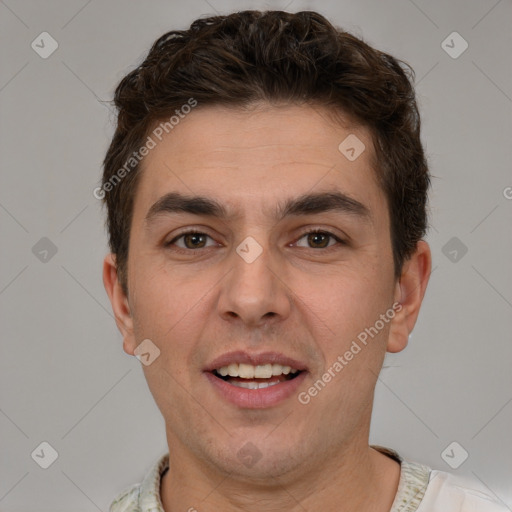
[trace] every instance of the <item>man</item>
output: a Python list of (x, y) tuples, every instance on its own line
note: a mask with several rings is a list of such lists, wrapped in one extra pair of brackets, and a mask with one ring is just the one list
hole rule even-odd
[(394, 451), (368, 445), (374, 389), (386, 352), (403, 351), (416, 321), (431, 270), (431, 255), (424, 236), (429, 175), (420, 139), (420, 122), (408, 66), (334, 27), (318, 12), (249, 11), (194, 21), (189, 30), (168, 32), (156, 41), (144, 62), (121, 81), (114, 95), (119, 114), (116, 132), (105, 158), (103, 184), (94, 193), (107, 204), (111, 253), (105, 258), (103, 278), (127, 352), (140, 358), (150, 390), (164, 417), (169, 450), (142, 481), (117, 497), (110, 511), (360, 511), (364, 512), (505, 511), (471, 483), (402, 458)]

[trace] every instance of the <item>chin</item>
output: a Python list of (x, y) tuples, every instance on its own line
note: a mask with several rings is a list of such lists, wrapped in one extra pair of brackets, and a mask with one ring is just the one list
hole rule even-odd
[(278, 478), (281, 480), (297, 471), (298, 466), (304, 471), (304, 462), (311, 459), (304, 451), (304, 444), (297, 440), (297, 444), (290, 443), (291, 439), (277, 439), (273, 442), (269, 442), (268, 431), (265, 435), (252, 437), (244, 436), (243, 440), (237, 439), (235, 442), (232, 438), (228, 444), (218, 449), (214, 455), (210, 453), (207, 456), (210, 464), (214, 465), (219, 472), (229, 475), (232, 479), (254, 483), (260, 483), (267, 487), (279, 487), (283, 482), (274, 480)]

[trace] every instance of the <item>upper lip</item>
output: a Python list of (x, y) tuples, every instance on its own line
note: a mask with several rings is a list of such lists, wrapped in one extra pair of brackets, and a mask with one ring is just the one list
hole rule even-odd
[(213, 360), (205, 369), (204, 371), (212, 371), (231, 364), (238, 363), (254, 365), (254, 366), (268, 364), (279, 364), (283, 366), (289, 366), (294, 369), (301, 370), (305, 370), (307, 369), (305, 364), (297, 360), (276, 352), (249, 353), (245, 351), (233, 351), (222, 355)]

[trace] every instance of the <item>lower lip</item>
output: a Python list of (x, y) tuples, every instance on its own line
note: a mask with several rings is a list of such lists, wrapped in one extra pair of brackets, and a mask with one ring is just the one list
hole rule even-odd
[(278, 404), (288, 398), (295, 393), (305, 378), (307, 373), (306, 371), (301, 371), (297, 377), (265, 388), (252, 390), (235, 386), (217, 377), (212, 372), (204, 372), (206, 376), (216, 390), (223, 398), (237, 406), (252, 409), (260, 409), (270, 407)]

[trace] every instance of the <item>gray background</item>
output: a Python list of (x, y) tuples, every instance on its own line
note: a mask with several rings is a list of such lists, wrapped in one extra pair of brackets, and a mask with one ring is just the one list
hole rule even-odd
[[(183, 4), (173, 1), (0, 1), (0, 105), (0, 212), (2, 255), (0, 274), (1, 347), (0, 372), (0, 511), (106, 511), (115, 494), (140, 479), (155, 459), (166, 451), (163, 421), (148, 390), (138, 361), (122, 352), (122, 344), (101, 279), (102, 259), (107, 250), (101, 206), (92, 193), (100, 178), (102, 160), (113, 131), (114, 115), (102, 101), (111, 99), (115, 84), (144, 57), (152, 42), (168, 29), (186, 28), (195, 17), (245, 9), (317, 10), (377, 47), (409, 62), (417, 72), (417, 92), (423, 116), (423, 136), (434, 177), (431, 201), (432, 225), (428, 238), (433, 252), (433, 272), (418, 325), (405, 352), (389, 357), (378, 384), (371, 442), (397, 449), (404, 456), (442, 470), (452, 471), (441, 455), (450, 442), (458, 442), (448, 460), (460, 462), (464, 448), (470, 455), (454, 472), (475, 477), (506, 505), (512, 507), (512, 342), (512, 238), (512, 177), (510, 172), (512, 139), (511, 2), (506, 0), (436, 2), (404, 0), (278, 1), (273, 2), (196, 0)], [(47, 470), (40, 468), (30, 455), (45, 440), (60, 456)], [(58, 49), (44, 60), (30, 45), (44, 30), (58, 42)], [(470, 46), (456, 59), (447, 53), (441, 43), (455, 30)], [(461, 49), (462, 39), (447, 39), (452, 53)], [(48, 244), (46, 237), (58, 248), (53, 256)]]

